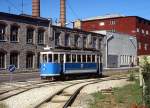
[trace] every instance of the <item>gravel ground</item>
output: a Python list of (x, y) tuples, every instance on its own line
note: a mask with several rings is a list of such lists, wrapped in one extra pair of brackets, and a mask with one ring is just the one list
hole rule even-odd
[[(0, 102), (0, 108), (32, 108), (34, 107), (41, 102), (54, 94), (64, 88), (74, 83), (81, 82), (85, 81), (86, 80), (73, 80), (75, 81), (71, 80), (73, 81), (69, 81), (61, 82), (63, 81), (57, 82), (52, 82), (48, 85), (43, 86), (39, 88), (35, 88), (28, 91), (27, 91), (15, 96), (13, 96), (5, 100), (1, 101)], [(17, 83), (13, 83), (12, 85), (23, 87), (26, 84), (15, 82)], [(9, 85), (7, 88), (6, 84), (3, 88), (4, 89), (6, 89), (10, 87)], [(71, 88), (69, 91), (72, 92)], [(86, 81), (90, 80), (91, 80), (93, 79), (89, 79)], [(40, 85), (44, 85), (42, 84), (37, 84)]]
[(43, 99), (45, 99), (50, 96), (52, 95), (61, 89), (69, 85), (59, 85), (59, 87), (57, 86), (47, 86), (39, 88), (33, 89), (30, 90), (19, 95), (11, 97), (11, 98), (5, 100), (0, 102), (1, 105), (6, 106), (3, 108), (32, 108), (39, 103), (43, 101)]
[(129, 84), (132, 82), (130, 82), (125, 79), (120, 79), (122, 80), (112, 80), (101, 82), (94, 84), (89, 85), (83, 88), (80, 93), (77, 97), (73, 104), (72, 104), (71, 108), (88, 108), (89, 106), (88, 107), (89, 102), (93, 100), (92, 98), (94, 98), (89, 94), (94, 93), (100, 91), (103, 89), (107, 89), (117, 87), (121, 87)]

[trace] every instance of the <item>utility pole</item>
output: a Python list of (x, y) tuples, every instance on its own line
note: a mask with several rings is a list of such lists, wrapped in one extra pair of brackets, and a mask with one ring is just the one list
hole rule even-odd
[(24, 4), (23, 0), (22, 1), (21, 5), (22, 3), (22, 12), (21, 12), (23, 15), (24, 11), (23, 13)]
[(8, 7), (8, 13), (10, 14), (11, 13), (11, 9), (9, 5)]

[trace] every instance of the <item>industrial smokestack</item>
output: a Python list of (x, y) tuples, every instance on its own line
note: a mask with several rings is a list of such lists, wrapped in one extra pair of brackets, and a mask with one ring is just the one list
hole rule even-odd
[(40, 0), (32, 0), (32, 16), (35, 17), (40, 17)]
[(66, 21), (66, 2), (65, 4), (66, 0), (60, 0), (60, 23), (62, 27), (65, 27)]

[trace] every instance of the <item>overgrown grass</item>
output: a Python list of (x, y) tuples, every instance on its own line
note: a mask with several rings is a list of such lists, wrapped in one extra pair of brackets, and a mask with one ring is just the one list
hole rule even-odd
[(91, 108), (98, 108), (96, 107), (100, 105), (98, 104), (100, 100), (102, 100), (106, 98), (107, 97), (100, 92), (95, 92), (97, 93), (90, 94), (94, 97), (94, 101), (92, 102), (90, 102), (90, 104)]
[(0, 108), (8, 108), (5, 104), (1, 103), (0, 104)]
[(135, 71), (130, 70), (129, 73), (130, 73), (129, 76), (129, 81), (135, 81), (136, 79), (135, 75)]
[(121, 88), (114, 88), (113, 90), (113, 94), (105, 94), (105, 95), (100, 92), (94, 93), (91, 95), (94, 97), (94, 101), (91, 102), (90, 107), (93, 108), (113, 108), (115, 107), (126, 108), (130, 107), (133, 104), (142, 105), (142, 88), (140, 88), (139, 83), (140, 82), (136, 80), (134, 84), (130, 84), (125, 86)]
[(135, 84), (124, 86), (126, 87), (120, 88), (115, 88), (114, 91), (114, 95), (116, 99), (117, 102), (120, 103), (124, 103), (133, 104), (134, 103), (139, 105), (142, 104), (142, 88), (140, 88), (139, 83), (138, 81), (135, 81)]

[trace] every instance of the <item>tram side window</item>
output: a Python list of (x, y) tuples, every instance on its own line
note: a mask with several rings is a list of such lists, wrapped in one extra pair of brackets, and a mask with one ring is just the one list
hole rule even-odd
[(91, 62), (91, 55), (87, 55), (87, 62)]
[(57, 63), (58, 63), (58, 54), (54, 54), (54, 62)]
[(97, 56), (97, 63), (99, 63), (99, 56)]
[(77, 62), (81, 62), (81, 55), (77, 55)]
[(47, 54), (43, 54), (43, 62), (47, 62)]
[(60, 63), (63, 63), (64, 61), (64, 55), (62, 54), (60, 54)]
[(95, 62), (95, 55), (92, 55), (92, 62)]
[(52, 62), (52, 54), (49, 54), (48, 57), (48, 62)]
[(76, 62), (76, 55), (74, 53), (72, 56), (72, 62)]
[(66, 54), (66, 62), (71, 62), (71, 55), (70, 54)]
[(86, 62), (86, 55), (82, 55), (82, 61), (85, 62)]

